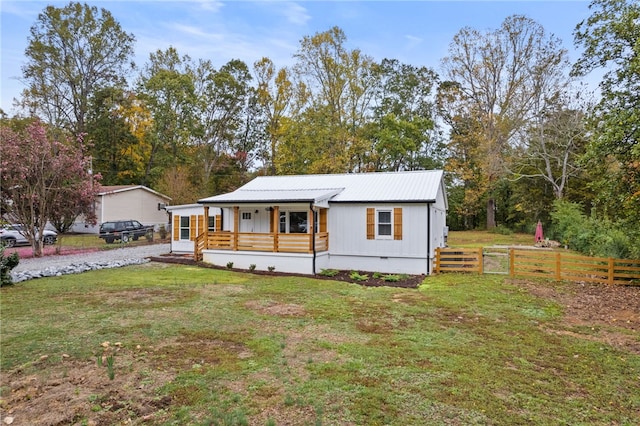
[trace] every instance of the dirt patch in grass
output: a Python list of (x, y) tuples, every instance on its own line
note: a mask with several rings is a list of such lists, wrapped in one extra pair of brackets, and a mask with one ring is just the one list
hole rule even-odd
[(640, 355), (640, 340), (638, 336), (640, 329), (640, 286), (610, 285), (591, 283), (560, 282), (545, 284), (535, 283), (524, 280), (513, 280), (514, 284), (524, 287), (536, 296), (552, 300), (562, 306), (564, 312), (562, 329), (551, 331), (560, 334), (567, 334), (605, 343)]
[(21, 425), (52, 425), (75, 424), (103, 425), (120, 424), (130, 418), (158, 421), (166, 420), (164, 409), (170, 406), (172, 402), (170, 397), (158, 395), (156, 391), (161, 386), (173, 380), (173, 375), (153, 368), (147, 364), (144, 349), (130, 350), (122, 348), (114, 353), (113, 380), (109, 376), (106, 364), (99, 365), (98, 357), (93, 361), (82, 361), (64, 357), (58, 361), (44, 357), (37, 362), (2, 375), (3, 390), (2, 413), (4, 424)]

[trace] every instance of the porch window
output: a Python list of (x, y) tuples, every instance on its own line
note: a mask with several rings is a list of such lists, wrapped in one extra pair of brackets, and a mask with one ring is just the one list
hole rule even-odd
[(208, 219), (208, 231), (212, 232), (215, 231), (215, 216), (209, 216)]
[(180, 216), (180, 239), (183, 240), (190, 240), (190, 217), (188, 216)]
[(251, 220), (251, 212), (242, 212), (242, 217), (241, 215), (242, 220)]
[(308, 229), (307, 212), (298, 212), (292, 211), (290, 212), (284, 211), (280, 212), (279, 229), (279, 233), (307, 233)]

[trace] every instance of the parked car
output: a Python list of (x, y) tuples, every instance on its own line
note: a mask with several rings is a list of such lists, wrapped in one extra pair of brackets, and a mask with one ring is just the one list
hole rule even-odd
[(112, 243), (117, 240), (121, 240), (123, 242), (127, 242), (131, 239), (135, 241), (149, 233), (152, 235), (154, 227), (152, 226), (146, 226), (135, 220), (120, 220), (116, 221), (109, 221), (101, 224), (99, 232), (99, 238), (104, 239), (106, 243)]
[[(30, 243), (23, 233), (24, 227), (20, 224), (9, 224), (0, 226), (0, 241), (6, 246), (11, 247), (19, 245), (30, 245)], [(51, 230), (45, 229), (43, 233), (43, 241), (45, 245), (50, 245), (55, 244), (57, 237), (57, 233)]]

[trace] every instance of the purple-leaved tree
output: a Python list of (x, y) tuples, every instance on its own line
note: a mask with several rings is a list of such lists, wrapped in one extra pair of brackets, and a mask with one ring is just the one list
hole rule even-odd
[(80, 215), (84, 216), (86, 221), (95, 224), (96, 218), (93, 206), (96, 195), (99, 191), (100, 175), (92, 175), (90, 169), (90, 157), (85, 157), (83, 140), (72, 141), (67, 138), (54, 137), (43, 123), (37, 120), (20, 130), (14, 130), (4, 121), (0, 126), (0, 137), (2, 153), (0, 161), (0, 195), (5, 213), (11, 220), (24, 226), (25, 237), (31, 242), (34, 256), (42, 257), (43, 231), (47, 222), (51, 222), (61, 233), (69, 229), (63, 224), (70, 224)]

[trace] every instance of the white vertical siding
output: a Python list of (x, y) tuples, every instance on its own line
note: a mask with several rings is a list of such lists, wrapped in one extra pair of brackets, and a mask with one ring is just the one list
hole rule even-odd
[[(328, 224), (330, 241), (329, 245), (331, 254), (363, 256), (388, 257), (421, 257), (427, 259), (427, 204), (399, 204), (395, 205), (381, 204), (341, 204), (332, 204), (329, 210)], [(380, 208), (391, 208), (398, 207), (402, 208), (403, 222), (403, 240), (383, 239), (366, 240), (366, 211), (367, 207)]]

